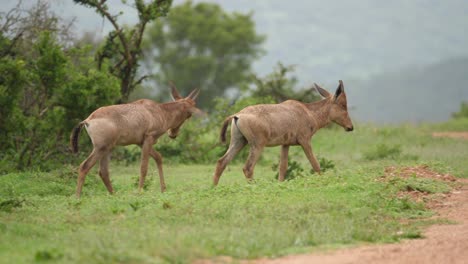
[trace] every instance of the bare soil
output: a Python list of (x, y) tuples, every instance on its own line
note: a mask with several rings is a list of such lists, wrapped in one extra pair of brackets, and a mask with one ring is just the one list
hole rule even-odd
[(468, 132), (435, 132), (431, 134), (433, 135), (431, 136), (436, 137), (447, 137), (451, 138), (460, 139), (468, 140)]
[[(391, 167), (386, 168), (386, 173), (384, 177), (408, 177), (412, 175), (419, 177), (426, 177), (458, 183), (458, 187), (450, 193), (441, 196), (427, 205), (437, 213), (434, 219), (448, 219), (456, 224), (439, 224), (431, 226), (425, 230), (422, 239), (405, 240), (397, 244), (369, 245), (339, 250), (331, 252), (296, 255), (292, 255), (276, 259), (261, 259), (246, 263), (265, 264), (283, 264), (316, 263), (326, 264), (345, 263), (425, 263), (468, 263), (468, 179), (456, 179), (452, 176), (431, 171), (425, 166), (399, 168)], [(420, 199), (427, 195), (413, 190), (408, 190), (409, 195), (416, 199)]]

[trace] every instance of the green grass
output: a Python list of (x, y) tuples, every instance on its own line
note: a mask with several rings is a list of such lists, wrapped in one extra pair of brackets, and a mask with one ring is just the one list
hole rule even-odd
[[(75, 199), (76, 175), (70, 166), (54, 172), (19, 172), (0, 176), (0, 263), (15, 263), (49, 262), (54, 263), (186, 263), (195, 259), (229, 255), (236, 259), (248, 259), (266, 256), (274, 257), (292, 253), (306, 252), (323, 247), (340, 247), (364, 243), (396, 242), (403, 238), (421, 238), (421, 228), (432, 214), (424, 205), (398, 194), (407, 187), (430, 193), (448, 192), (452, 186), (442, 182), (411, 177), (407, 179), (381, 180), (385, 166), (410, 166), (427, 163), (434, 170), (452, 173), (459, 177), (467, 177), (467, 167), (462, 165), (467, 159), (468, 142), (450, 139), (434, 139), (430, 137), (431, 128), (407, 126), (377, 128), (364, 124), (349, 134), (340, 129), (321, 130), (312, 140), (315, 154), (333, 162), (334, 166), (320, 175), (306, 175), (281, 183), (274, 180), (275, 172), (270, 167), (279, 157), (279, 148), (268, 149), (255, 171), (255, 183), (247, 183), (242, 173), (242, 162), (238, 161), (227, 168), (217, 188), (210, 187), (215, 163), (206, 165), (191, 165), (173, 164), (169, 159), (164, 162), (168, 191), (161, 195), (155, 166), (151, 163), (146, 190), (140, 194), (135, 185), (139, 171), (138, 165), (111, 164), (111, 176), (116, 194), (108, 195), (95, 170), (88, 175), (81, 200)], [(399, 155), (383, 155), (368, 160), (365, 155), (377, 149), (380, 144), (399, 148)], [(300, 148), (292, 147), (290, 157), (308, 171), (310, 167)]]

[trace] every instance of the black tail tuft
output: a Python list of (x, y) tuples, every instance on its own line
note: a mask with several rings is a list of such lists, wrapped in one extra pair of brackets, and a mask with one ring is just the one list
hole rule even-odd
[[(227, 128), (233, 117), (234, 116), (230, 116), (224, 120), (223, 125), (221, 129), (220, 136), (220, 140), (222, 144), (226, 143), (226, 134)], [(237, 121), (237, 117), (235, 117)]]
[(78, 151), (78, 141), (81, 129), (82, 129), (82, 126), (86, 123), (84, 122), (80, 122), (73, 130), (71, 135), (70, 138), (70, 144), (72, 153), (77, 153)]

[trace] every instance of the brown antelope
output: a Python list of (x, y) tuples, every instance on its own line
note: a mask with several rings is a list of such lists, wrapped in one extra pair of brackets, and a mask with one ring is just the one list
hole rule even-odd
[(131, 103), (102, 107), (93, 112), (88, 118), (81, 122), (73, 129), (70, 140), (73, 152), (78, 153), (78, 140), (81, 127), (85, 127), (92, 142), (93, 149), (90, 155), (80, 164), (76, 193), (76, 197), (80, 197), (86, 175), (93, 166), (100, 161), (99, 174), (108, 191), (112, 194), (113, 190), (109, 175), (109, 164), (111, 152), (115, 145), (124, 146), (134, 144), (141, 146), (141, 163), (139, 183), (139, 191), (142, 190), (148, 167), (149, 155), (153, 158), (157, 164), (160, 183), (161, 192), (165, 191), (165, 185), (162, 166), (162, 155), (152, 148), (160, 136), (167, 132), (170, 138), (176, 138), (183, 123), (194, 114), (202, 113), (195, 105), (195, 100), (199, 93), (199, 89), (194, 89), (185, 99), (180, 95), (175, 86), (170, 83), (173, 102), (159, 104), (151, 100), (143, 99)]
[(218, 160), (214, 176), (214, 185), (218, 184), (220, 177), (227, 165), (245, 145), (250, 144), (250, 150), (247, 161), (243, 169), (246, 178), (252, 181), (254, 168), (264, 147), (281, 146), (279, 173), (278, 181), (283, 181), (287, 170), (289, 145), (300, 145), (305, 153), (314, 170), (320, 174), (320, 166), (312, 151), (310, 142), (313, 135), (321, 128), (332, 122), (344, 127), (346, 131), (353, 131), (353, 125), (347, 110), (347, 101), (342, 80), (333, 96), (327, 91), (316, 84), (315, 88), (324, 99), (314, 103), (304, 103), (294, 100), (288, 100), (279, 104), (264, 104), (249, 106), (237, 113), (226, 118), (223, 124), (220, 136), (221, 142), (225, 143), (227, 126), (231, 123), (231, 139), (229, 147), (225, 155)]

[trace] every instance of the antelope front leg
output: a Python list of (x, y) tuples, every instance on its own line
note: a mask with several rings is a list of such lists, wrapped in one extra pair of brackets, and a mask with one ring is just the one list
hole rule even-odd
[(301, 145), (307, 157), (315, 172), (319, 173), (320, 175), (320, 165), (316, 158), (313, 154), (311, 146), (309, 142), (302, 144)]
[(284, 181), (288, 165), (288, 156), (289, 146), (287, 145), (283, 145), (281, 148), (280, 162), (279, 167), (279, 173), (278, 180), (280, 181)]
[(157, 165), (158, 169), (158, 173), (160, 178), (160, 184), (161, 192), (164, 192), (166, 189), (166, 187), (164, 179), (162, 163), (162, 158), (161, 154), (152, 148), (150, 150), (150, 154), (155, 161)]
[(140, 192), (142, 191), (144, 184), (145, 178), (147, 174), (149, 157), (152, 146), (154, 141), (152, 137), (147, 137), (144, 142), (142, 146), (141, 162), (140, 175), (139, 184), (139, 188), (138, 188)]

